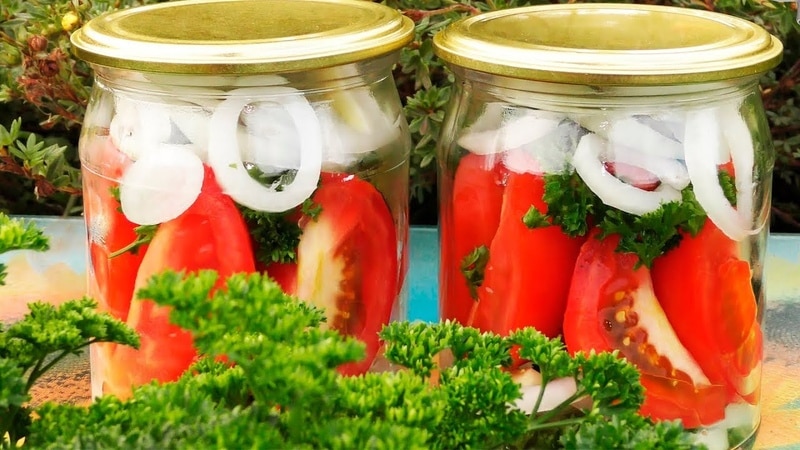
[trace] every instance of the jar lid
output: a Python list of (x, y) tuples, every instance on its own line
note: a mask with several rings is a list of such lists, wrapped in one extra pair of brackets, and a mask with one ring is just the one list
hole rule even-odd
[(434, 37), (435, 53), (449, 64), (492, 74), (540, 81), (592, 85), (662, 85), (709, 82), (756, 75), (767, 71), (781, 62), (783, 46), (780, 41), (758, 25), (729, 15), (685, 8), (647, 5), (595, 4), (555, 4), (502, 10), (469, 17), (451, 24)]
[(90, 63), (117, 68), (169, 73), (200, 74), (220, 74), (267, 73), (309, 70), (350, 63), (390, 53), (406, 45), (413, 38), (413, 22), (395, 10), (369, 1), (347, 0), (179, 0), (111, 12), (91, 20), (70, 36), (76, 56)]

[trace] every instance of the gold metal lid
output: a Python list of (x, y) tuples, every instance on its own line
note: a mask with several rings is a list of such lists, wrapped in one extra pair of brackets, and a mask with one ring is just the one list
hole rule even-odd
[(596, 85), (661, 85), (710, 82), (760, 74), (776, 66), (781, 60), (783, 47), (780, 41), (761, 27), (745, 20), (722, 14), (684, 8), (646, 5), (594, 4), (556, 4), (503, 10), (474, 16), (452, 23), (434, 37), (435, 53), (449, 64), (497, 75), (550, 82)]
[(340, 65), (386, 54), (399, 49), (413, 38), (413, 22), (391, 8), (369, 1), (347, 0), (182, 0), (120, 10), (97, 17), (72, 34), (71, 38), (76, 56), (90, 63), (117, 68), (157, 72), (195, 74), (201, 73), (218, 74), (266, 73), (299, 71)]

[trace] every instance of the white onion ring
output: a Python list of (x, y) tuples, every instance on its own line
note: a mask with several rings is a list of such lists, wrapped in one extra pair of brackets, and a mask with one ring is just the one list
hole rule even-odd
[[(317, 187), (321, 169), (322, 145), (320, 126), (318, 119), (313, 109), (305, 97), (296, 90), (288, 87), (271, 87), (267, 88), (241, 88), (229, 92), (230, 98), (226, 99), (216, 109), (210, 121), (208, 159), (224, 191), (240, 204), (259, 211), (276, 212), (283, 212), (299, 205), (309, 197)], [(300, 137), (299, 151), (301, 164), (292, 183), (283, 186), (281, 191), (262, 185), (249, 175), (242, 162), (242, 154), (237, 137), (237, 129), (241, 110), (249, 104), (257, 101), (265, 96), (270, 96), (268, 101), (280, 103), (293, 120)]]
[(555, 131), (562, 119), (550, 117), (542, 117), (531, 114), (511, 119), (506, 122), (496, 129), (477, 131), (467, 129), (465, 134), (458, 139), (458, 144), (473, 153), (481, 155), (500, 153), (517, 148), (541, 138)]
[[(685, 137), (685, 160), (695, 196), (706, 212), (710, 220), (725, 234), (733, 240), (739, 241), (755, 231), (749, 229), (751, 220), (746, 220), (731, 204), (727, 199), (719, 182), (717, 165), (715, 160), (723, 144), (721, 125), (718, 121), (716, 109), (705, 109), (690, 112), (687, 117)], [(734, 161), (734, 168), (737, 178), (739, 173), (752, 173), (752, 163), (747, 167), (736, 167), (737, 163), (741, 164), (747, 162), (742, 160), (741, 155), (737, 155), (738, 161)]]
[(681, 161), (670, 158), (666, 158), (656, 155), (646, 154), (625, 146), (609, 146), (608, 152), (605, 156), (607, 161), (619, 162), (644, 169), (656, 176), (662, 182), (678, 190), (681, 190), (688, 186), (690, 181), (687, 169)]
[(646, 191), (625, 183), (616, 178), (607, 171), (599, 156), (605, 151), (606, 142), (595, 134), (591, 133), (582, 137), (575, 151), (572, 163), (576, 171), (587, 185), (605, 204), (629, 213), (637, 215), (647, 214), (660, 208), (662, 204), (682, 200), (681, 192), (666, 184), (661, 184), (653, 191)]
[(144, 154), (126, 169), (120, 181), (120, 201), (123, 214), (132, 222), (139, 225), (154, 225), (176, 218), (192, 205), (200, 193), (204, 177), (203, 163), (193, 151), (182, 146), (162, 144), (157, 149)]
[(730, 158), (733, 164), (735, 173), (735, 183), (737, 191), (737, 203), (736, 208), (741, 219), (748, 225), (753, 221), (753, 195), (754, 187), (753, 176), (754, 158), (755, 152), (750, 131), (743, 117), (739, 112), (738, 104), (728, 104), (720, 108), (719, 117), (723, 135), (730, 151)]
[(608, 139), (611, 143), (638, 149), (642, 152), (651, 155), (671, 159), (683, 159), (683, 147), (681, 143), (664, 135), (633, 117), (628, 117), (611, 121), (608, 128)]

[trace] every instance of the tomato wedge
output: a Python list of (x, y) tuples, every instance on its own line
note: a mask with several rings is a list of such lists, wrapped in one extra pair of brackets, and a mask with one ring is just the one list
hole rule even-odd
[(264, 272), (277, 283), (281, 287), (282, 291), (288, 295), (295, 295), (297, 286), (297, 264), (294, 262), (288, 262), (284, 263), (271, 263), (264, 266), (263, 269), (257, 262), (257, 270)]
[(737, 243), (729, 238), (708, 219), (697, 236), (683, 235), (679, 246), (654, 261), (652, 272), (655, 291), (678, 336), (697, 361), (712, 382), (727, 385), (731, 401), (738, 396), (752, 403), (757, 402), (762, 354), (762, 333), (758, 318), (758, 305), (751, 282), (751, 270), (747, 261), (739, 259)]
[(118, 198), (113, 191), (120, 186), (118, 182), (124, 171), (132, 162), (126, 155), (115, 148), (109, 139), (106, 139), (89, 149), (83, 178), (84, 190), (84, 213), (86, 217), (89, 253), (90, 295), (97, 300), (100, 309), (123, 321), (127, 320), (137, 272), (147, 246), (143, 246), (112, 257), (114, 253), (128, 246), (138, 238), (134, 229), (136, 225), (129, 221), (121, 211)]
[[(245, 272), (249, 273), (255, 270), (249, 235), (243, 219), (233, 201), (221, 191), (210, 168), (206, 167), (202, 191), (193, 205), (177, 218), (159, 225), (141, 264), (136, 279), (136, 290), (145, 284), (152, 276), (166, 270), (194, 272), (204, 269), (215, 269), (219, 276), (216, 288), (222, 287), (227, 277), (235, 273)], [(169, 308), (160, 306), (149, 300), (134, 299), (127, 323), (140, 334), (141, 346), (138, 351), (129, 347), (119, 346), (108, 355), (108, 377), (105, 391), (124, 396), (129, 395), (131, 386), (147, 383), (153, 380), (170, 381), (177, 379), (197, 357), (190, 334), (169, 322)]]
[(531, 326), (550, 337), (561, 335), (563, 318), (573, 269), (583, 238), (572, 238), (563, 233), (560, 227), (551, 225), (539, 228), (528, 228), (523, 222), (523, 217), (533, 205), (543, 214), (548, 210), (543, 198), (545, 187), (544, 178), (540, 175), (510, 172), (507, 176), (507, 184), (505, 189), (499, 226), (490, 246), (483, 284), (478, 290), (479, 301), (477, 306), (474, 325), (482, 330), (494, 332), (503, 335), (522, 327)]
[(466, 325), (472, 325), (470, 318), (477, 299), (472, 296), (466, 279), (461, 270), (461, 264), (465, 257), (478, 247), (483, 246), (489, 247), (499, 225), (506, 171), (497, 155), (479, 155), (468, 153), (460, 160), (452, 186), (452, 199), (449, 209), (443, 210), (440, 219), (441, 244), (440, 289), (442, 293), (440, 309), (442, 319), (454, 320)]
[(564, 320), (564, 337), (569, 352), (619, 350), (622, 355), (639, 369), (646, 396), (641, 413), (656, 420), (682, 420), (685, 427), (690, 428), (711, 424), (722, 419), (727, 400), (724, 387), (711, 382), (687, 349), (682, 344), (672, 326), (684, 322), (699, 326), (685, 314), (670, 324), (654, 293), (650, 272), (645, 266), (635, 268), (639, 258), (635, 254), (615, 252), (620, 236), (612, 235), (600, 240), (595, 230), (582, 247), (576, 262)]
[(297, 297), (325, 310), (329, 326), (342, 333), (359, 339), (367, 345), (366, 358), (362, 361), (341, 366), (340, 372), (347, 375), (364, 373), (369, 369), (378, 352), (379, 344), (378, 334), (384, 324), (389, 322), (399, 292), (397, 235), (391, 213), (381, 193), (368, 182), (349, 174), (323, 174), (320, 185), (311, 199), (322, 208), (315, 220), (307, 218), (301, 221), (302, 232), (297, 253)]

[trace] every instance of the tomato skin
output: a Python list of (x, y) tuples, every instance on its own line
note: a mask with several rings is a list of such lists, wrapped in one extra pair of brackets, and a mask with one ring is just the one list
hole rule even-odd
[(135, 251), (128, 251), (112, 257), (113, 253), (133, 243), (137, 238), (134, 224), (127, 219), (121, 211), (119, 202), (111, 192), (118, 187), (123, 172), (133, 161), (113, 146), (109, 138), (89, 149), (89, 161), (86, 165), (88, 169), (83, 179), (84, 195), (84, 212), (87, 224), (90, 280), (90, 295), (97, 300), (100, 309), (123, 321), (127, 319), (133, 294), (137, 271), (146, 250), (146, 245), (141, 246)]
[(690, 428), (711, 424), (724, 418), (724, 410), (727, 402), (724, 387), (710, 382), (687, 349), (682, 345), (664, 313), (654, 292), (649, 269), (636, 266), (638, 258), (635, 254), (615, 252), (620, 237), (613, 235), (599, 240), (596, 229), (583, 246), (577, 260), (564, 319), (564, 335), (566, 346), (571, 353), (582, 351), (617, 351), (639, 369), (646, 396), (640, 413), (656, 420), (682, 420), (685, 427)]
[[(223, 288), (226, 278), (235, 273), (250, 273), (256, 271), (248, 231), (233, 201), (221, 191), (210, 168), (206, 167), (202, 191), (193, 205), (177, 218), (159, 225), (141, 264), (136, 279), (136, 290), (147, 284), (151, 277), (166, 270), (183, 271), (189, 273), (211, 268), (219, 273), (216, 288)], [(158, 306), (149, 299), (133, 299), (127, 323), (140, 334), (141, 346), (138, 351), (121, 345), (109, 353), (107, 391), (122, 396), (129, 395), (131, 386), (148, 383), (153, 380), (170, 381), (177, 379), (197, 357), (190, 333), (169, 322), (169, 307)]]
[(297, 297), (324, 309), (330, 326), (345, 335), (356, 337), (366, 344), (366, 359), (340, 366), (339, 372), (346, 375), (362, 374), (370, 368), (379, 350), (378, 332), (389, 322), (399, 292), (397, 234), (390, 210), (380, 192), (368, 182), (348, 174), (323, 174), (320, 185), (313, 195), (311, 200), (322, 208), (316, 219), (304, 218), (300, 224), (303, 231), (298, 248)]
[(479, 299), (476, 311), (474, 325), (482, 330), (495, 332), (502, 335), (530, 325), (549, 337), (561, 335), (563, 318), (573, 269), (583, 238), (570, 238), (557, 225), (531, 229), (523, 223), (523, 217), (533, 205), (543, 214), (547, 212), (547, 206), (543, 199), (545, 184), (542, 175), (510, 172), (508, 176), (503, 199), (500, 223), (489, 249), (489, 257), (482, 286), (478, 290)]
[(678, 246), (655, 260), (652, 271), (655, 290), (668, 318), (672, 323), (679, 338), (694, 356), (712, 382), (727, 385), (729, 398), (732, 402), (738, 396), (752, 403), (757, 402), (763, 344), (761, 328), (757, 318), (757, 304), (751, 283), (751, 272), (748, 262), (739, 259), (737, 243), (729, 238), (708, 219), (696, 237), (684, 234)]
[(282, 291), (288, 295), (295, 295), (297, 287), (297, 263), (293, 262), (281, 263), (274, 262), (261, 267), (256, 267), (259, 271), (264, 272), (277, 283), (281, 287)]
[(472, 297), (466, 280), (460, 269), (462, 260), (476, 248), (482, 246), (489, 247), (499, 225), (506, 171), (497, 155), (479, 155), (468, 153), (460, 161), (455, 173), (452, 188), (452, 199), (448, 211), (443, 211), (440, 218), (441, 246), (441, 297), (440, 312), (443, 320), (454, 320), (465, 325), (472, 325), (470, 317), (477, 301)]

